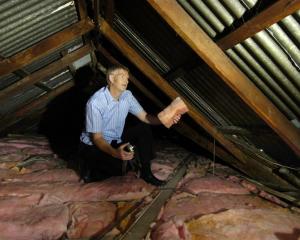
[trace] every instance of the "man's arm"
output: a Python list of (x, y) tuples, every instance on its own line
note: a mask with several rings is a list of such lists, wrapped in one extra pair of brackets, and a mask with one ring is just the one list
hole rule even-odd
[(130, 160), (133, 158), (134, 154), (135, 153), (128, 152), (124, 150), (124, 147), (128, 145), (128, 143), (127, 143), (120, 145), (117, 149), (113, 148), (110, 144), (108, 144), (104, 138), (103, 138), (101, 133), (91, 133), (91, 138), (96, 147), (97, 147), (104, 152), (116, 158), (123, 160)]
[(140, 112), (137, 116), (138, 119), (143, 122), (148, 124), (155, 125), (160, 125), (161, 123), (157, 116), (151, 115), (144, 111)]
[[(147, 123), (148, 124), (154, 125), (158, 125), (162, 124), (158, 117), (153, 115), (151, 115), (147, 113), (144, 111), (143, 111), (137, 115), (137, 118), (143, 122)], [(179, 114), (175, 116), (173, 120), (174, 124), (177, 124), (179, 121), (181, 117), (181, 115)]]

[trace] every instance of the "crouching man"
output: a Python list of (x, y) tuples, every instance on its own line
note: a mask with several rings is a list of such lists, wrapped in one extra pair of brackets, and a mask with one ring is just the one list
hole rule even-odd
[[(113, 176), (122, 175), (122, 170), (123, 162), (134, 159), (134, 152), (130, 152), (125, 149), (129, 143), (134, 145), (139, 154), (141, 169), (141, 177), (146, 181), (157, 186), (165, 183), (156, 178), (151, 171), (151, 161), (154, 157), (152, 133), (149, 125), (157, 125), (161, 124), (160, 120), (155, 116), (148, 114), (133, 95), (127, 88), (129, 81), (129, 73), (128, 69), (122, 66), (114, 66), (108, 70), (106, 75), (107, 85), (96, 92), (89, 100), (86, 106), (86, 118), (85, 129), (82, 133), (80, 138), (81, 142), (80, 150), (80, 154), (85, 164), (84, 174), (89, 176), (83, 176), (87, 182), (100, 180)], [(134, 114), (140, 121), (140, 123), (127, 129), (124, 129), (125, 123), (128, 113)], [(180, 114), (174, 120), (174, 124), (180, 120)]]

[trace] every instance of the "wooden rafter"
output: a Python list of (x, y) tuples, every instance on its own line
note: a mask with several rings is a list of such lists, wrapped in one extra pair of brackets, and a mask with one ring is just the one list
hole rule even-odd
[[(202, 113), (198, 112), (197, 109), (186, 101), (189, 110), (188, 114), (211, 135), (229, 151), (238, 161), (233, 163), (231, 162), (229, 163), (238, 168), (251, 176), (256, 176), (260, 175), (264, 177), (264, 179), (269, 180), (285, 186), (289, 184), (271, 172), (269, 168), (260, 163), (248, 158), (245, 154), (230, 141), (225, 138), (210, 122)], [(100, 30), (105, 37), (110, 41), (141, 71), (158, 87), (164, 92), (172, 99), (173, 99), (180, 95), (175, 89), (170, 86), (170, 84), (157, 73), (147, 61), (142, 58), (124, 39), (109, 26), (107, 22), (103, 21), (100, 26)], [(186, 99), (181, 96), (184, 101)], [(251, 168), (249, 171), (249, 167)]]
[(68, 67), (68, 65), (84, 56), (90, 52), (92, 50), (90, 45), (86, 45), (86, 46), (80, 48), (75, 51), (68, 54), (62, 58), (56, 61), (26, 77), (4, 89), (0, 92), (0, 102), (21, 90), (22, 89), (27, 86), (29, 86), (38, 82), (42, 79), (46, 77), (54, 74), (62, 70), (67, 67)]
[(233, 89), (235, 93), (241, 97), (247, 105), (255, 111), (291, 148), (300, 157), (300, 135), (299, 130), (288, 121), (288, 120), (260, 90), (237, 68), (225, 54), (204, 32), (198, 25), (184, 10), (176, 1), (170, 0), (147, 0), (152, 6), (169, 24), (194, 51), (214, 70), (227, 85)]
[(52, 52), (61, 47), (65, 44), (80, 37), (94, 28), (94, 24), (88, 19), (84, 19), (57, 33), (41, 41), (35, 45), (15, 55), (8, 59), (0, 60), (0, 76), (10, 73), (29, 64), (37, 59), (47, 55)]
[(253, 18), (231, 33), (218, 41), (216, 42), (220, 48), (224, 50), (231, 48), (238, 43), (239, 43), (259, 32), (264, 29), (279, 21), (285, 17), (291, 14), (300, 9), (300, 0), (281, 0), (276, 2), (271, 6)]
[[(208, 140), (204, 137), (202, 136), (196, 131), (183, 122), (182, 121), (177, 125), (179, 126), (175, 126), (175, 130), (185, 136), (198, 145), (207, 150), (211, 152), (213, 152), (214, 147), (213, 143)], [(131, 82), (148, 98), (158, 106), (158, 107), (163, 108), (165, 107), (163, 103), (153, 94), (134, 76), (130, 73), (130, 82)], [(227, 159), (224, 161), (234, 163), (232, 162), (236, 161), (233, 156), (228, 153), (221, 148), (217, 146), (215, 146), (216, 157), (217, 156), (221, 159)], [(96, 49), (101, 54), (113, 64), (118, 65), (120, 65), (120, 62), (119, 62), (104, 48), (99, 44), (97, 44)]]
[(43, 95), (39, 98), (31, 102), (17, 110), (13, 113), (7, 116), (6, 116), (0, 120), (0, 132), (7, 128), (8, 127), (16, 123), (35, 112), (40, 109), (44, 107), (47, 103), (57, 96), (71, 88), (75, 84), (71, 81), (70, 81), (55, 89), (47, 94)]

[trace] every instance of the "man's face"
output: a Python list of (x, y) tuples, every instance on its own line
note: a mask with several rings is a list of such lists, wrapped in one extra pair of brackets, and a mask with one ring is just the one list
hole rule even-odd
[(123, 69), (117, 69), (111, 73), (110, 78), (110, 87), (111, 87), (117, 90), (122, 92), (126, 90), (127, 88), (128, 83), (129, 75), (127, 71)]

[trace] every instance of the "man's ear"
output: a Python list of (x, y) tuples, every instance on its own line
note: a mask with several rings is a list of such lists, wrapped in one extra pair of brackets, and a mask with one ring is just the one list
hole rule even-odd
[(111, 75), (113, 74), (109, 75), (108, 80), (108, 82), (110, 85), (113, 81), (113, 75)]

